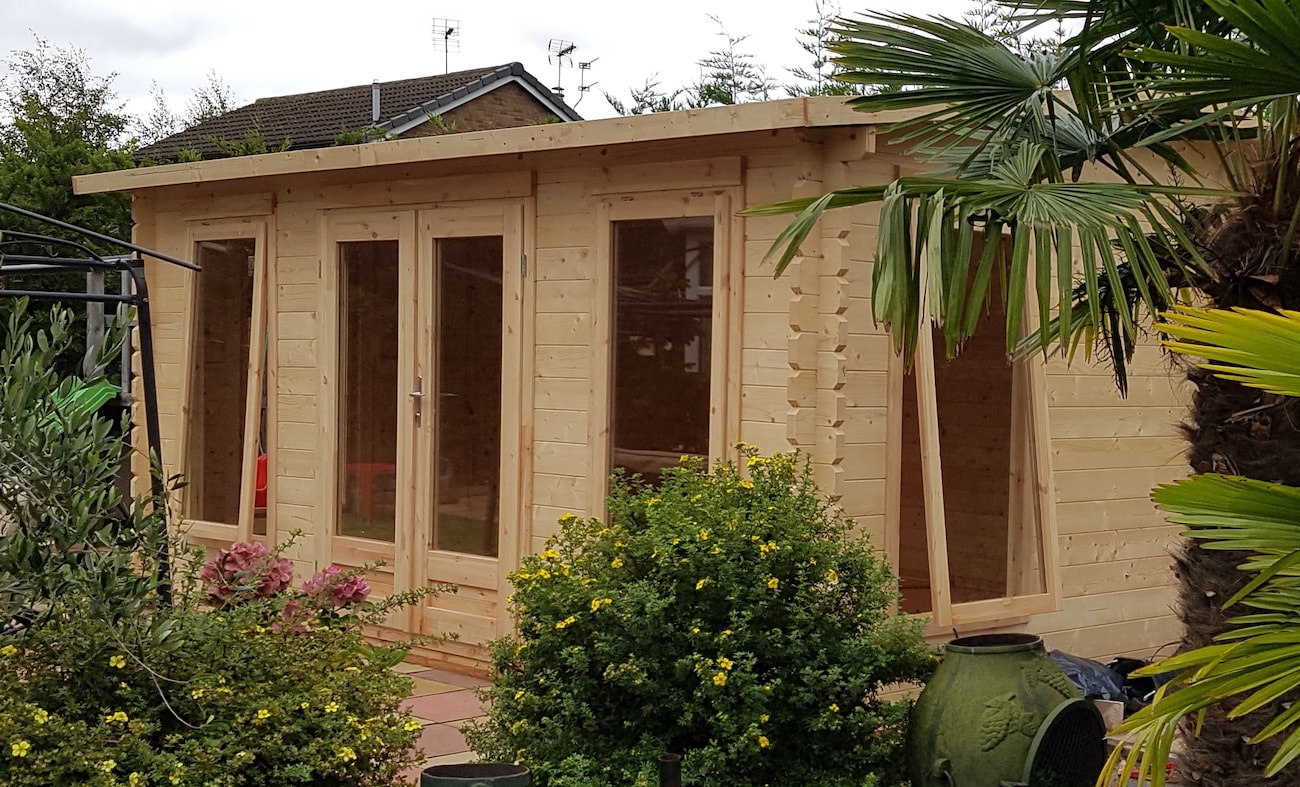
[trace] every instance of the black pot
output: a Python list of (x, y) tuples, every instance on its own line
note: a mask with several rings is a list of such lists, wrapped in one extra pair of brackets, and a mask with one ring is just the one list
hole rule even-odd
[(530, 773), (528, 768), (524, 766), (504, 763), (472, 763), (470, 764), (438, 765), (424, 769), (421, 776), (420, 787), (527, 787), (530, 783)]

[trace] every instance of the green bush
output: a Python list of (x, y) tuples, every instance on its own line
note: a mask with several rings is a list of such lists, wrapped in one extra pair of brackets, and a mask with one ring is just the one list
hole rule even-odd
[[(72, 341), (75, 326), (69, 312), (56, 309), (47, 329), (36, 331), (21, 301), (9, 322), (0, 353), (0, 783), (9, 787), (47, 787), (54, 785), (225, 787), (282, 787), (297, 784), (379, 787), (401, 784), (398, 773), (421, 757), (413, 746), (421, 726), (398, 707), (410, 690), (411, 680), (389, 671), (404, 651), (367, 645), (360, 626), (381, 619), (394, 607), (444, 588), (400, 594), (377, 604), (365, 604), (368, 586), (351, 572), (321, 571), (298, 591), (288, 590), (292, 565), (261, 545), (235, 544), (205, 564), (200, 553), (179, 553), (158, 512), (166, 509), (166, 495), (125, 505), (113, 481), (127, 448), (102, 417), (65, 404), (80, 382), (60, 377), (55, 364)], [(176, 569), (160, 578), (155, 555), (168, 546)], [(162, 584), (174, 590), (172, 603), (162, 603)], [(111, 356), (112, 340), (97, 355)]]
[(752, 448), (740, 447), (745, 469), (721, 462), (709, 471), (691, 457), (664, 472), (659, 488), (616, 477), (609, 503), (609, 523), (565, 515), (560, 533), (540, 555), (528, 556), (513, 577), (519, 638), (494, 643), (490, 714), (467, 732), (472, 746), (483, 759), (518, 760), (531, 768), (541, 786), (652, 784), (656, 757), (663, 752), (683, 753), (683, 780), (691, 785), (806, 784), (829, 785), (895, 784), (902, 781), (901, 747), (910, 703), (879, 699), (887, 684), (924, 681), (935, 661), (920, 635), (920, 624), (895, 613), (896, 581), (889, 568), (817, 490), (798, 455), (759, 456)]

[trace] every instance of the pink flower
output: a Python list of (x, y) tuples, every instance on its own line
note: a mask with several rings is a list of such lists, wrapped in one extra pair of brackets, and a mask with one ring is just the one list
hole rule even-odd
[(269, 597), (289, 586), (292, 580), (293, 568), (291, 561), (277, 558), (265, 545), (259, 543), (237, 542), (226, 549), (221, 549), (205, 563), (200, 572), (200, 578), (209, 584), (205, 591), (213, 601), (224, 605), (254, 596)]
[(304, 593), (322, 606), (337, 608), (359, 605), (365, 601), (370, 592), (370, 587), (362, 577), (355, 575), (345, 575), (338, 566), (332, 565), (314, 575), (302, 585)]

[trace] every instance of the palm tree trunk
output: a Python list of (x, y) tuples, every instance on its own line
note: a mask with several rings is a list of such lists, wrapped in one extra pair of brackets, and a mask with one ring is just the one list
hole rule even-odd
[[(1227, 473), (1300, 487), (1300, 400), (1272, 395), (1225, 380), (1192, 367), (1186, 374), (1196, 390), (1187, 423), (1181, 427), (1188, 442), (1187, 457), (1193, 471)], [(1283, 709), (1280, 703), (1240, 719), (1228, 720), (1226, 713), (1231, 706), (1218, 706), (1207, 712), (1199, 735), (1194, 735), (1194, 720), (1189, 720), (1183, 734), (1185, 779), (1205, 787), (1255, 787), (1262, 784), (1300, 785), (1300, 763), (1294, 763), (1272, 779), (1263, 779), (1262, 772), (1286, 735), (1256, 745), (1246, 742)], [(1249, 611), (1239, 606), (1224, 611), (1222, 604), (1244, 585), (1249, 576), (1237, 569), (1247, 553), (1205, 550), (1187, 540), (1175, 560), (1180, 586), (1178, 612), (1184, 625), (1183, 650), (1206, 646), (1228, 627), (1227, 618)]]

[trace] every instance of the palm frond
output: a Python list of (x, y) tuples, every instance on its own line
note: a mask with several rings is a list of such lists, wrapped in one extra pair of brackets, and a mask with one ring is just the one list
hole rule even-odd
[[(1228, 718), (1238, 718), (1279, 700), (1300, 686), (1300, 524), (1300, 489), (1245, 478), (1203, 474), (1155, 489), (1152, 498), (1171, 521), (1189, 527), (1186, 534), (1211, 549), (1248, 550), (1252, 557), (1241, 567), (1255, 577), (1224, 606), (1240, 602), (1267, 612), (1236, 617), (1232, 622), (1240, 626), (1219, 637), (1219, 643), (1190, 651), (1144, 668), (1144, 674), (1178, 671), (1178, 677), (1159, 689), (1154, 703), (1130, 717), (1115, 733), (1129, 738), (1130, 753), (1112, 752), (1110, 767), (1123, 765), (1124, 773), (1135, 767), (1155, 785), (1162, 784), (1166, 745), (1177, 731), (1180, 720), (1222, 702), (1235, 702)], [(1285, 709), (1251, 739), (1256, 743), (1291, 730), (1284, 744), (1265, 768), (1270, 777), (1300, 755), (1300, 713)]]
[(1201, 366), (1221, 377), (1276, 394), (1300, 397), (1300, 312), (1282, 311), (1277, 314), (1245, 309), (1225, 310), (1198, 309), (1182, 307), (1165, 313), (1156, 330), (1174, 338), (1163, 343), (1172, 351), (1206, 360)]
[[(1075, 298), (1073, 279), (1059, 274), (1063, 254), (1073, 266), (1072, 248), (1077, 244), (1083, 261), (1085, 297), (1093, 305), (1108, 293), (1112, 303), (1107, 313), (1118, 317), (1129, 338), (1137, 332), (1133, 306), (1117, 298), (1135, 286), (1144, 312), (1153, 315), (1172, 301), (1163, 264), (1181, 259), (1134, 237), (1139, 226), (1153, 228), (1160, 237), (1185, 240), (1194, 266), (1205, 268), (1175, 217), (1159, 201), (1172, 195), (1219, 195), (1210, 189), (1081, 182), (1043, 182), (1041, 167), (1049, 152), (1041, 145), (1027, 144), (992, 168), (988, 176), (978, 180), (925, 176), (903, 177), (891, 185), (843, 190), (810, 200), (796, 200), (749, 210), (748, 215), (798, 214), (767, 253), (777, 258), (776, 273), (782, 272), (823, 213), (829, 208), (881, 201), (872, 301), (875, 319), (895, 328), (895, 341), (909, 359), (912, 353), (915, 324), (923, 299), (929, 302), (952, 353), (971, 336), (991, 291), (984, 285), (995, 266), (1026, 287), (1011, 287), (1007, 294), (1007, 348), (1010, 353), (1020, 344), (1028, 291), (1034, 294), (1039, 314), (1050, 315), (1053, 301), (1068, 304)], [(1110, 338), (1112, 326), (1104, 322), (1102, 309), (1072, 310), (1064, 327), (1059, 320), (1036, 332), (1033, 348), (1043, 350), (1088, 334)], [(973, 271), (961, 250), (972, 249), (975, 229), (993, 248)], [(918, 278), (922, 257), (933, 262), (924, 294)], [(1126, 260), (1134, 274), (1126, 281), (1120, 272)], [(1001, 253), (1002, 238), (1009, 244), (1010, 254)], [(1110, 285), (1104, 294), (1100, 286), (1102, 279)]]

